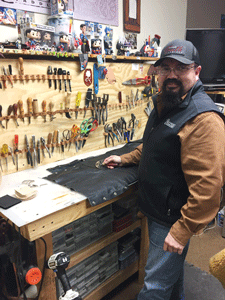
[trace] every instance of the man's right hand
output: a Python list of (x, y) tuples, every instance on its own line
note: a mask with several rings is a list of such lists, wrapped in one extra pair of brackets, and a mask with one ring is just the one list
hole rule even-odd
[(116, 155), (112, 155), (108, 157), (104, 160), (103, 165), (105, 165), (107, 168), (112, 169), (115, 167), (122, 166), (121, 159), (121, 157)]

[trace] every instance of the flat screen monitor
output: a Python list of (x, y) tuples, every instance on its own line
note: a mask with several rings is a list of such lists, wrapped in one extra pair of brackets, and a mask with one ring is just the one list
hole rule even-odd
[(186, 40), (191, 41), (199, 52), (202, 69), (200, 74), (200, 78), (203, 83), (206, 89), (210, 89), (216, 90), (225, 89), (225, 29), (187, 29), (186, 34)]

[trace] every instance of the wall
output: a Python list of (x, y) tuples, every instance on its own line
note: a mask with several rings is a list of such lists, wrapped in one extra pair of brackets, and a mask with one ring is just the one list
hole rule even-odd
[[(168, 42), (173, 39), (178, 38), (184, 38), (185, 34), (186, 22), (187, 0), (163, 0), (157, 1), (141, 0), (141, 32), (138, 36), (138, 50), (142, 47), (144, 41), (149, 35), (152, 37), (157, 33), (162, 37), (161, 41), (161, 45), (164, 46)], [(16, 40), (17, 36), (17, 29), (9, 26), (0, 26), (0, 41), (3, 42), (6, 40)], [(123, 0), (119, 0), (119, 27), (113, 27), (114, 31), (114, 53), (115, 51), (115, 45), (117, 40), (119, 36), (123, 36)], [(47, 24), (47, 15), (35, 14), (35, 22), (42, 24)], [(83, 21), (75, 21), (74, 25), (76, 33), (79, 34), (80, 32), (79, 26)]]
[(220, 28), (220, 24), (221, 14), (225, 14), (225, 1), (223, 0), (215, 0), (211, 1), (199, 0), (188, 0), (187, 9), (187, 22), (186, 27), (189, 28)]

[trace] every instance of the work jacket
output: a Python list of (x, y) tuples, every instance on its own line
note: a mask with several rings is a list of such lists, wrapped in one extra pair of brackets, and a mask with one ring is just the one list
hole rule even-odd
[(139, 164), (139, 170), (138, 174), (139, 182), (139, 206), (141, 211), (152, 219), (164, 225), (169, 226), (173, 225), (181, 216), (180, 210), (187, 201), (189, 194), (188, 188), (181, 166), (181, 146), (178, 133), (184, 124), (201, 113), (212, 111), (222, 115), (213, 102), (205, 93), (200, 79), (188, 93), (182, 103), (160, 118), (157, 112), (156, 101), (156, 96), (153, 100), (155, 108), (152, 112), (147, 123), (143, 138), (143, 146), (141, 158)]

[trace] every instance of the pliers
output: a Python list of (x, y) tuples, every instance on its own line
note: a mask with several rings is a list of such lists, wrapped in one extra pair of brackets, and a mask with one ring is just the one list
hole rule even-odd
[(113, 147), (114, 145), (114, 141), (112, 129), (112, 126), (108, 125), (110, 124), (105, 124), (104, 128), (105, 134), (105, 147), (107, 147), (107, 145), (110, 145), (110, 138), (112, 142)]

